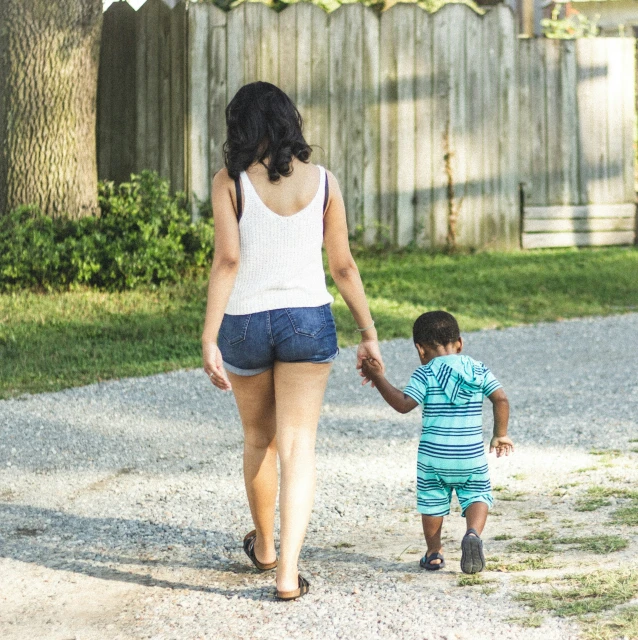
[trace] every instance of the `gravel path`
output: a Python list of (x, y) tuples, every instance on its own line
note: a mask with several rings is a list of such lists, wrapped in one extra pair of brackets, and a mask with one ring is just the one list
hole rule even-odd
[[(521, 572), (486, 572), (487, 586), (458, 587), (462, 519), (454, 512), (444, 525), (448, 569), (432, 575), (419, 569), (417, 562), (424, 549), (415, 502), (415, 460), (419, 431), (418, 416), (394, 414), (370, 388), (362, 388), (353, 372), (353, 349), (345, 349), (334, 367), (319, 430), (317, 499), (302, 558), (302, 568), (312, 584), (310, 596), (286, 605), (272, 600), (273, 575), (256, 575), (241, 552), (241, 539), (251, 526), (241, 475), (241, 431), (232, 396), (214, 391), (201, 370), (119, 381), (0, 402), (0, 637), (62, 640), (240, 638), (350, 638), (571, 640), (580, 637), (574, 621), (546, 616), (541, 628), (527, 628), (509, 620), (530, 614), (514, 600)], [(490, 461), (494, 485), (506, 486), (518, 500), (497, 500), (484, 535), (487, 553), (502, 560), (521, 558), (507, 551), (508, 542), (493, 540), (499, 533), (522, 537), (531, 527), (527, 514), (542, 511), (553, 529), (579, 535), (591, 531), (592, 514), (573, 511), (574, 502), (588, 486), (608, 482), (637, 482), (637, 456), (628, 440), (638, 437), (638, 389), (636, 369), (638, 314), (466, 334), (466, 352), (487, 363), (504, 385), (512, 404), (511, 434), (517, 446), (514, 457)], [(605, 533), (619, 533), (632, 541), (628, 548), (609, 557), (566, 551), (560, 555), (562, 573), (583, 566), (625, 565), (635, 561), (638, 540), (636, 529), (605, 527)], [(391, 380), (403, 384), (418, 362), (413, 346), (405, 339), (382, 344)], [(589, 454), (591, 448), (620, 449), (623, 453), (613, 459)], [(535, 576), (555, 575), (560, 569), (523, 572)], [(486, 410), (486, 432), (492, 427)]]

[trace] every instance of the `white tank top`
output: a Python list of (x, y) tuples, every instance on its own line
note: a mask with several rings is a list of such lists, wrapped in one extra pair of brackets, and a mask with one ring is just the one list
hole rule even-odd
[(240, 245), (240, 263), (234, 286), (226, 310), (229, 315), (241, 315), (282, 308), (307, 307), (321, 306), (334, 301), (326, 286), (322, 257), (324, 202), (326, 171), (320, 166), (319, 186), (313, 200), (303, 209), (292, 216), (281, 216), (270, 209), (262, 202), (245, 171), (240, 174), (244, 198), (243, 211), (239, 223)]

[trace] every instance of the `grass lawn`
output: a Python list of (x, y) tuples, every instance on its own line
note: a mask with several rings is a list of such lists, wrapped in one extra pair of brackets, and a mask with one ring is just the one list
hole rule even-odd
[[(410, 336), (413, 320), (424, 311), (442, 307), (456, 315), (464, 332), (579, 316), (612, 314), (638, 310), (638, 247), (508, 253), (480, 253), (473, 255), (433, 255), (414, 252), (382, 254), (360, 253), (356, 256), (381, 340)], [(158, 289), (118, 293), (105, 293), (85, 290), (50, 294), (22, 293), (0, 295), (0, 399), (30, 392), (52, 391), (112, 378), (146, 375), (200, 365), (200, 337), (205, 305), (206, 273), (195, 279)], [(334, 309), (342, 347), (356, 342), (358, 334), (344, 302), (337, 296)]]

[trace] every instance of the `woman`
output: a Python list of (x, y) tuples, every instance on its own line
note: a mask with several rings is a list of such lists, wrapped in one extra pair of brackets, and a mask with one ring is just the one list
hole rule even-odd
[[(244, 480), (255, 529), (244, 538), (244, 550), (259, 570), (277, 569), (277, 597), (286, 601), (308, 593), (308, 582), (298, 574), (298, 559), (313, 505), (315, 485), (315, 440), (320, 411), (332, 361), (338, 354), (335, 326), (330, 307), (333, 298), (326, 289), (321, 250), (325, 244), (331, 276), (352, 314), (362, 336), (357, 353), (357, 370), (365, 358), (381, 359), (376, 334), (356, 264), (350, 252), (344, 203), (335, 177), (310, 161), (311, 150), (302, 134), (302, 117), (286, 94), (271, 83), (257, 82), (242, 87), (226, 108), (225, 168), (215, 175), (211, 189), (215, 226), (215, 253), (210, 277), (205, 324), (202, 339), (204, 368), (215, 387), (234, 392), (244, 431)], [(280, 555), (277, 561), (274, 540), (274, 521), (277, 490), (277, 455), (281, 466), (280, 511)]]

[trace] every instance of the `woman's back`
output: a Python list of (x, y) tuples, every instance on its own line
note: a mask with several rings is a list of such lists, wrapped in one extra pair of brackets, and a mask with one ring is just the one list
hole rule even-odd
[(240, 245), (240, 265), (226, 312), (231, 315), (241, 315), (273, 309), (319, 306), (333, 302), (333, 298), (326, 289), (321, 250), (323, 239), (323, 222), (327, 176), (324, 168), (296, 161), (290, 176), (281, 178), (276, 184), (269, 181), (266, 170), (257, 164), (240, 174), (243, 197), (239, 227)]
[(268, 173), (265, 167), (260, 164), (253, 165), (245, 172), (259, 197), (268, 209), (282, 216), (288, 216), (296, 214), (310, 204), (320, 186), (321, 174), (321, 168), (316, 164), (302, 162), (294, 158), (291, 163), (293, 171), (289, 176), (281, 176), (278, 182), (274, 183), (269, 180)]

